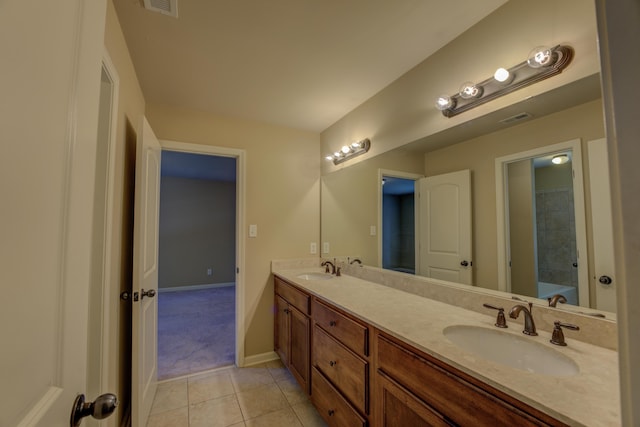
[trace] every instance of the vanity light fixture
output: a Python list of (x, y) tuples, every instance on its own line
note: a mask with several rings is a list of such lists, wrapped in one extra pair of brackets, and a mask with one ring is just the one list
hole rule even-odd
[(343, 146), (340, 150), (335, 152), (331, 155), (326, 156), (327, 160), (333, 161), (334, 165), (339, 164), (352, 158), (365, 153), (369, 151), (371, 143), (369, 139), (365, 137), (365, 139), (355, 142), (347, 146), (348, 145)]
[(557, 165), (567, 163), (569, 160), (568, 156), (565, 154), (559, 154), (561, 155), (557, 155), (553, 156), (552, 161), (552, 163)]
[(493, 76), (479, 83), (466, 82), (462, 84), (458, 93), (450, 96), (442, 95), (436, 100), (436, 107), (446, 117), (452, 117), (484, 103), (560, 73), (566, 68), (573, 58), (574, 52), (570, 46), (564, 45), (558, 45), (551, 48), (540, 46), (533, 49), (529, 54), (526, 60), (510, 68), (498, 68)]

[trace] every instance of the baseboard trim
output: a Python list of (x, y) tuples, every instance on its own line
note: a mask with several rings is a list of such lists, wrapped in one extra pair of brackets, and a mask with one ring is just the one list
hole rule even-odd
[(229, 282), (225, 283), (220, 283), (208, 284), (196, 285), (180, 286), (159, 288), (158, 291), (159, 293), (172, 292), (184, 291), (199, 290), (209, 289), (213, 288), (230, 287), (235, 286), (235, 282)]
[(268, 362), (279, 359), (279, 356), (273, 351), (260, 354), (248, 356), (245, 357), (243, 367), (254, 366), (263, 363)]

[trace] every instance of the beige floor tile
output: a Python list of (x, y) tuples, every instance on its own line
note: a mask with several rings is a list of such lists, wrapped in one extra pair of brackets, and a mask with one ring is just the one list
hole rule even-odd
[(266, 384), (237, 393), (236, 395), (244, 416), (245, 421), (272, 412), (288, 407), (289, 405), (284, 395), (275, 383)]
[(167, 411), (150, 416), (147, 423), (147, 427), (189, 427), (188, 411), (188, 407), (185, 406), (180, 408)]
[(286, 408), (273, 412), (245, 421), (247, 427), (303, 427), (296, 415), (290, 407), (286, 407)]
[(235, 395), (231, 395), (220, 398), (197, 403), (189, 406), (189, 427), (226, 427), (242, 423), (243, 417)]
[(293, 410), (302, 423), (303, 427), (326, 427), (327, 425), (321, 417), (311, 402), (307, 401), (292, 405)]
[(188, 383), (188, 395), (189, 403), (192, 404), (225, 396), (234, 394), (235, 392), (229, 372), (225, 371), (200, 375), (189, 378)]
[(152, 415), (178, 408), (188, 406), (187, 382), (186, 378), (180, 380), (172, 381), (159, 384), (156, 393), (152, 407), (151, 412)]
[(297, 381), (291, 376), (285, 377), (276, 383), (281, 390), (290, 405), (294, 404), (308, 401), (308, 397), (306, 393), (302, 390)]
[(259, 367), (235, 368), (230, 370), (231, 378), (236, 392), (240, 392), (244, 391), (267, 384), (274, 384), (275, 382), (267, 367), (261, 366)]
[(285, 378), (291, 377), (291, 375), (280, 359), (278, 359), (265, 363), (266, 368), (267, 368), (273, 377), (275, 381), (279, 381)]

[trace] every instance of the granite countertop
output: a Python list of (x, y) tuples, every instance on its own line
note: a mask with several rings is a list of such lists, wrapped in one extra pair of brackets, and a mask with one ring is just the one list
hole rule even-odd
[[(436, 358), (572, 426), (621, 426), (617, 352), (569, 338), (566, 347), (555, 346), (549, 343), (551, 336), (550, 332), (538, 330), (539, 336), (525, 338), (557, 351), (571, 358), (579, 366), (579, 373), (571, 376), (555, 376), (531, 373), (482, 359), (462, 349), (451, 342), (443, 335), (443, 328), (454, 325), (469, 325), (495, 329), (495, 315), (485, 315), (344, 274), (329, 280), (307, 280), (296, 277), (304, 273), (325, 271), (317, 267), (301, 269), (274, 269), (274, 274), (297, 285), (311, 294), (324, 299), (354, 316)], [(510, 328), (500, 330), (506, 333), (522, 336), (522, 326), (507, 319)]]

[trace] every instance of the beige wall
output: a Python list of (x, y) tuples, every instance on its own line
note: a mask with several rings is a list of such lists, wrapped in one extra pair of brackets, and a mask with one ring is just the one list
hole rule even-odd
[[(159, 289), (209, 284), (235, 283), (235, 267), (236, 187), (235, 182), (227, 182), (164, 176), (161, 180), (160, 200), (159, 249)], [(212, 275), (207, 274), (208, 268), (212, 268)]]
[[(328, 258), (334, 257), (357, 256), (367, 265), (378, 265), (378, 236), (370, 236), (370, 226), (378, 226), (378, 200), (380, 189), (378, 181), (378, 169), (383, 169), (424, 175), (424, 164), (422, 156), (418, 153), (394, 151), (382, 154), (367, 161), (322, 177), (322, 208), (321, 219), (322, 241), (330, 243), (330, 253), (321, 255)], [(377, 230), (378, 234), (383, 230)]]
[(534, 296), (538, 295), (536, 282), (537, 274), (535, 269), (534, 236), (533, 177), (531, 160), (524, 160), (511, 163), (507, 166), (508, 174), (508, 196), (511, 274), (511, 291), (516, 294)]
[[(583, 167), (585, 178), (585, 189), (588, 185), (586, 141), (604, 137), (602, 106), (601, 101), (594, 101), (557, 113), (537, 119), (500, 131), (478, 137), (425, 155), (425, 173), (429, 176), (465, 169), (472, 170), (472, 178), (474, 282), (478, 286), (497, 290), (497, 240), (495, 180), (495, 158), (543, 146), (579, 138), (582, 142), (583, 156)], [(590, 215), (587, 210), (587, 232), (588, 252), (592, 252)], [(590, 206), (588, 190), (585, 195), (585, 206)], [(591, 258), (588, 265), (593, 266)]]
[(148, 119), (158, 138), (169, 140), (246, 150), (246, 223), (258, 225), (258, 237), (246, 239), (245, 312), (246, 335), (245, 340), (245, 357), (273, 351), (273, 286), (269, 263), (273, 259), (303, 257), (309, 256), (309, 242), (319, 242), (319, 191), (320, 159), (318, 134), (267, 124), (218, 116), (213, 114), (153, 104), (148, 104), (146, 112)]
[(111, 295), (111, 324), (110, 345), (112, 356), (108, 362), (111, 375), (107, 389), (116, 391), (120, 400), (124, 404), (119, 406), (114, 416), (121, 420), (126, 416), (127, 407), (130, 403), (131, 360), (131, 322), (129, 310), (120, 301), (119, 296), (120, 292), (131, 289), (132, 272), (133, 200), (136, 131), (141, 123), (144, 114), (145, 102), (113, 4), (108, 0), (107, 5), (106, 26), (104, 40), (105, 47), (119, 77), (119, 84), (114, 173), (113, 187), (114, 194), (112, 210), (112, 244), (110, 273), (112, 280), (109, 291)]
[[(599, 72), (599, 67), (594, 6), (592, 2), (580, 0), (511, 0), (490, 15), (331, 126), (322, 133), (322, 156), (331, 153), (347, 143), (367, 137), (373, 142), (370, 152), (345, 164), (352, 165), (394, 148), (437, 133), (536, 95), (540, 94)], [(491, 76), (498, 67), (515, 65), (525, 60), (530, 50), (537, 45), (555, 45), (562, 43), (571, 45), (576, 53), (571, 64), (559, 75), (504, 96), (452, 118), (446, 118), (434, 107), (435, 99), (443, 93), (454, 94), (463, 81), (482, 81)], [(323, 174), (343, 168), (324, 161)]]

